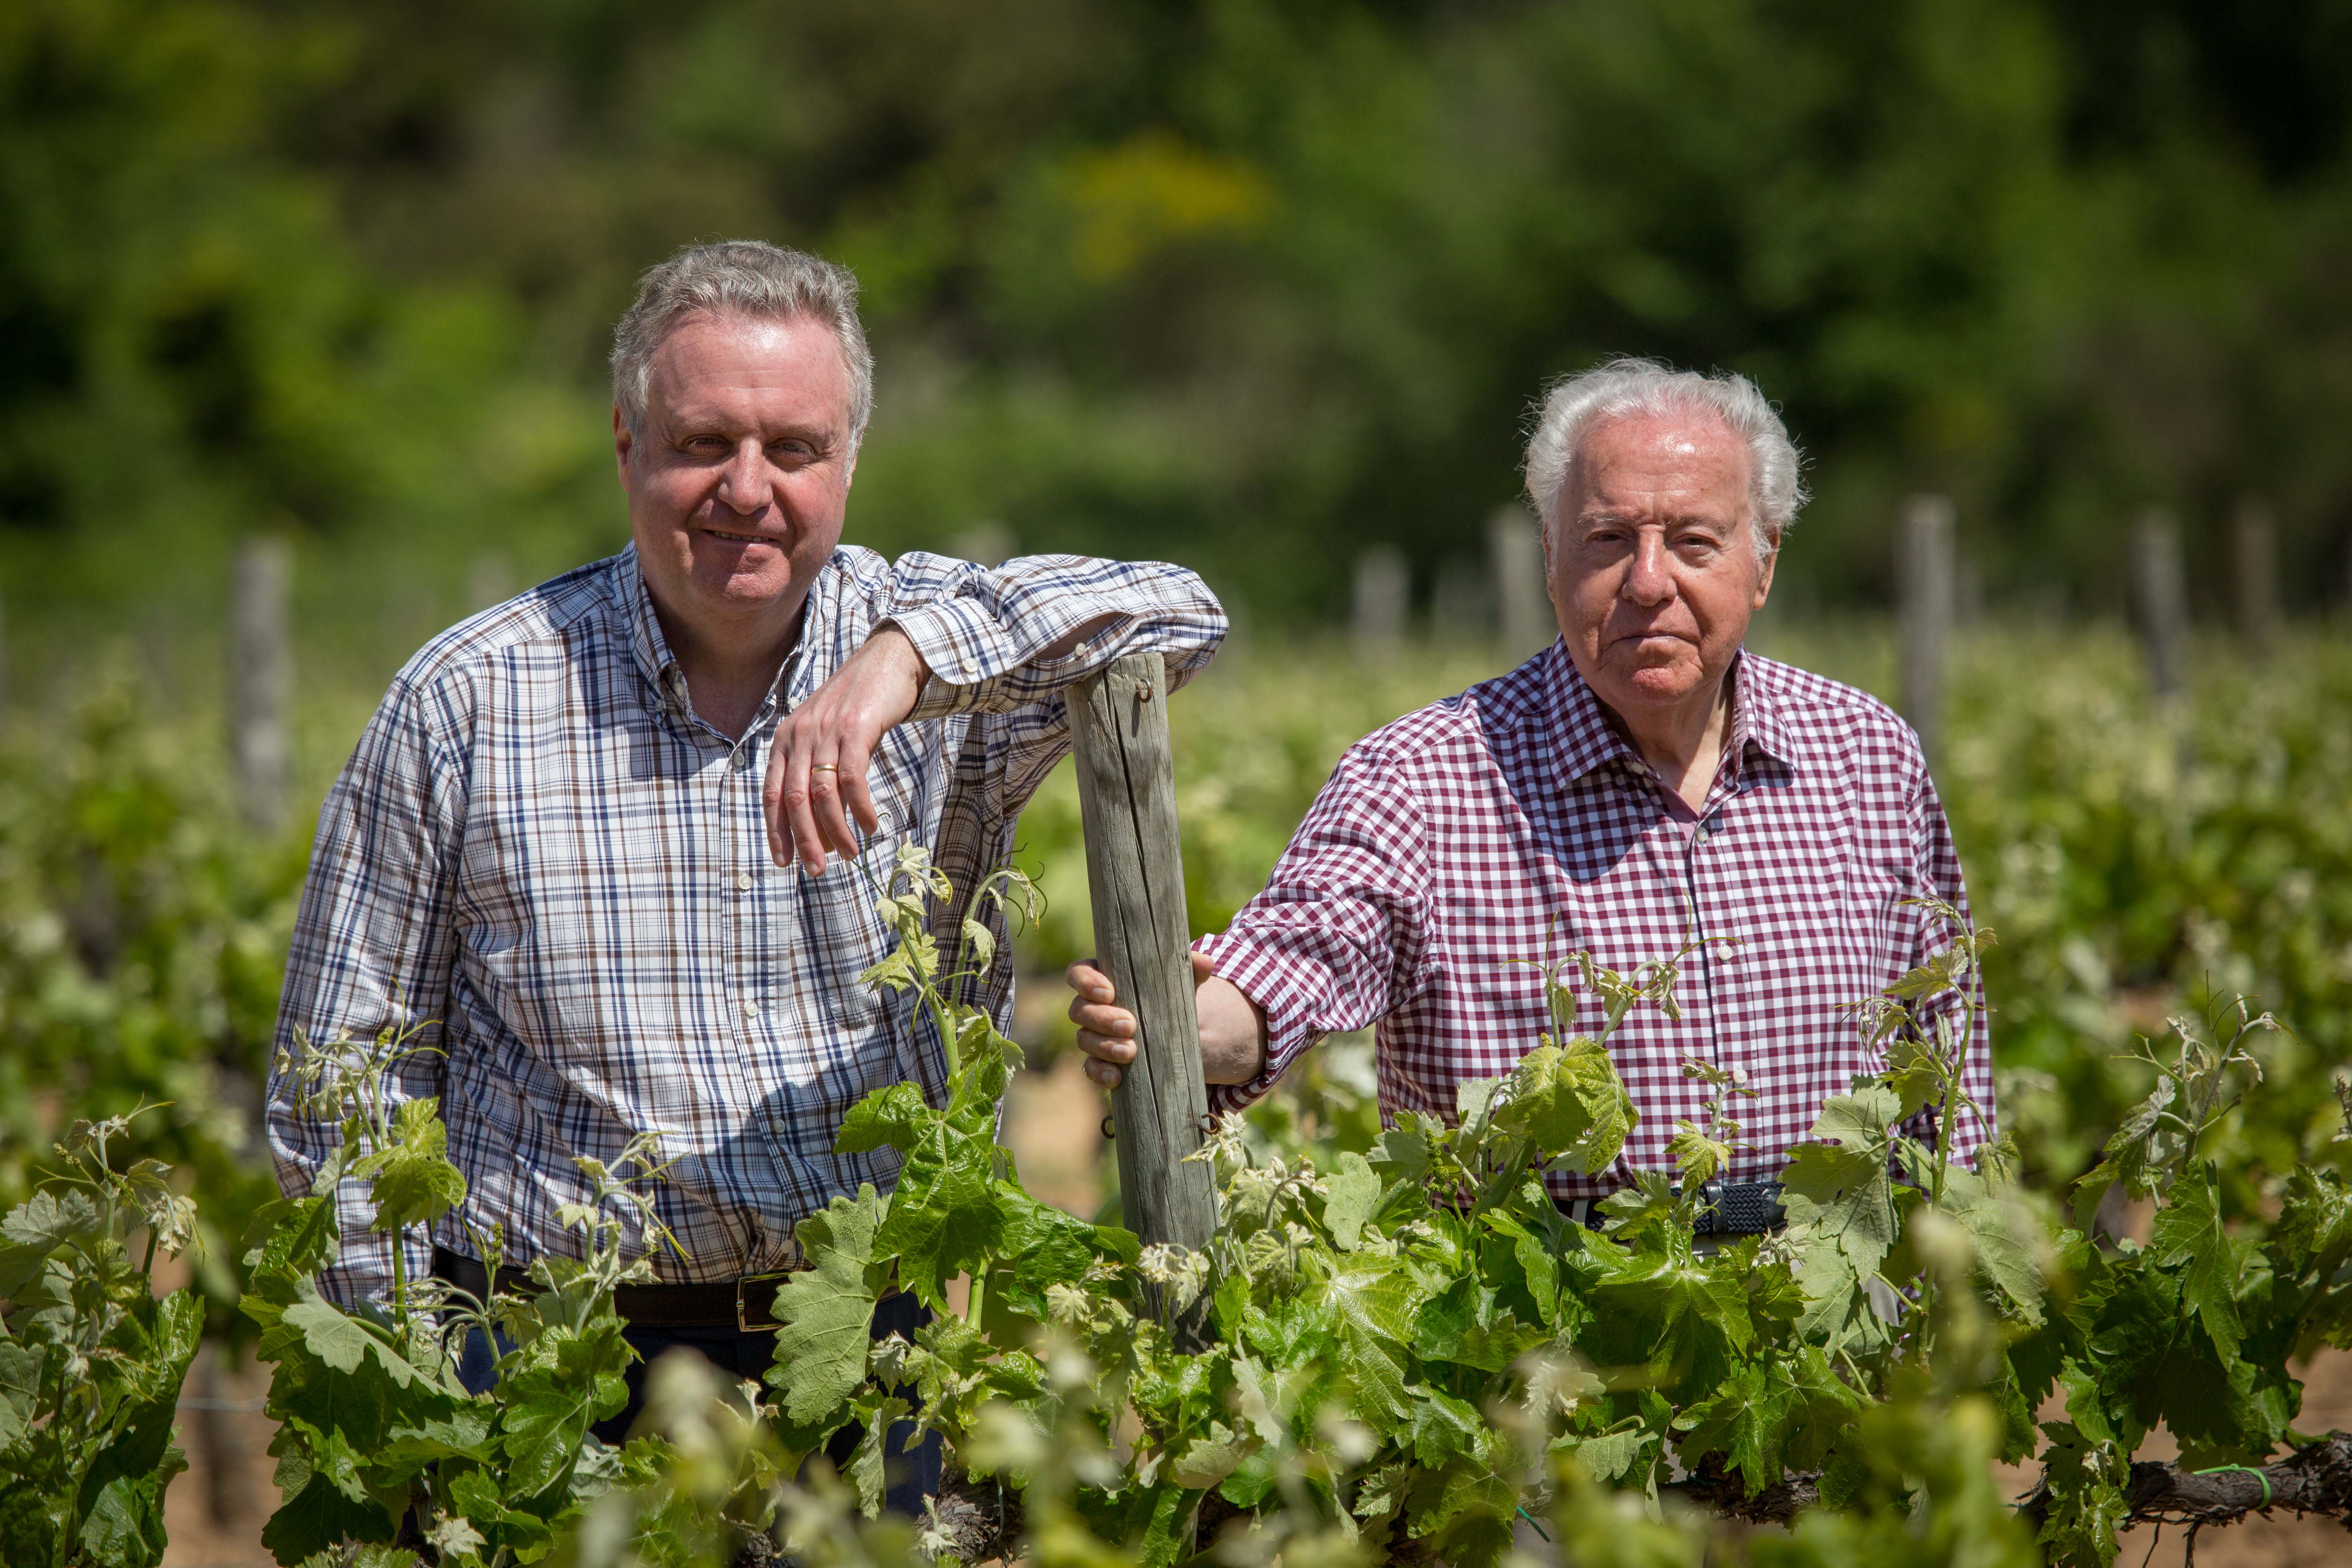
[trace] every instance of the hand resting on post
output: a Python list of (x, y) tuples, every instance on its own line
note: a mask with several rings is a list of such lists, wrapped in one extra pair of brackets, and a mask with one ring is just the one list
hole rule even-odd
[[(1233, 984), (1215, 975), (1207, 954), (1192, 953), (1203, 1075), (1207, 1083), (1244, 1084), (1265, 1070), (1268, 1038), (1264, 1011)], [(1078, 1026), (1077, 1045), (1089, 1059), (1085, 1067), (1089, 1079), (1107, 1087), (1118, 1086), (1123, 1067), (1135, 1059), (1137, 1026), (1133, 1014), (1118, 1005), (1110, 978), (1090, 959), (1070, 964), (1065, 977), (1076, 994), (1067, 1014)]]

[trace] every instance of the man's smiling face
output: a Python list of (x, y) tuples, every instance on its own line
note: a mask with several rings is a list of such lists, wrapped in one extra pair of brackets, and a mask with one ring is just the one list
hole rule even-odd
[(1748, 447), (1720, 419), (1703, 412), (1613, 417), (1587, 433), (1560, 498), (1559, 518), (1547, 542), (1549, 584), (1568, 651), (1585, 679), (1609, 706), (1636, 723), (1641, 713), (1709, 702), (1769, 589), (1773, 561), (1757, 552)]
[(777, 616), (794, 615), (840, 539), (855, 459), (850, 422), (851, 380), (839, 343), (827, 325), (808, 317), (779, 321), (697, 314), (671, 330), (652, 357), (642, 431), (633, 436), (615, 415), (615, 442), (640, 566), (657, 607), (697, 639), (758, 631)]

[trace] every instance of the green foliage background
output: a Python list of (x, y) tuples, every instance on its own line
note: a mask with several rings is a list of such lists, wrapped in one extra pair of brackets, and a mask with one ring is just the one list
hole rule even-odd
[[(398, 661), (465, 611), (619, 542), (600, 362), (635, 273), (686, 240), (751, 234), (818, 248), (857, 268), (881, 363), (878, 414), (853, 498), (850, 536), (895, 552), (997, 522), (1019, 542), (1199, 564), (1255, 638), (1178, 710), (1195, 921), (1214, 925), (1250, 892), (1341, 747), (1376, 723), (1497, 668), (1489, 653), (1420, 647), (1381, 671), (1298, 642), (1338, 610), (1358, 550), (1395, 542), (1427, 584), (1480, 550), (1486, 514), (1513, 493), (1518, 422), (1543, 379), (1622, 350), (1750, 371), (1786, 405), (1819, 492), (1782, 564), (1780, 652), (1886, 692), (1885, 637), (1832, 612), (1885, 603), (1897, 500), (1926, 486), (1958, 498), (1965, 552), (2001, 618), (1969, 639), (1943, 775), (1995, 951), (1998, 1031), (2036, 1171), (2071, 1176), (2143, 1085), (2107, 1055), (2213, 986), (2261, 993), (2299, 1030), (2278, 1104), (2323, 1118), (2327, 1068), (2352, 1055), (2341, 646), (2300, 636), (2267, 665), (2213, 658), (2189, 717), (2149, 705), (2119, 637), (2032, 629), (2024, 614), (2121, 607), (2120, 533), (2143, 503), (2180, 509), (2202, 612), (2227, 594), (2223, 516), (2257, 489), (2278, 505), (2291, 608), (2331, 605), (2346, 580), (2352, 417), (2352, 3), (2029, 0), (1417, 4), (1296, 0), (610, 4), (610, 0), (26, 0), (0, 9), (0, 586), (15, 733), (0, 767), (0, 1202), (21, 1197), (57, 1114), (173, 1100), (139, 1135), (214, 1188), (254, 1197), (248, 1125), (305, 835), (255, 839), (235, 827), (219, 767), (219, 634), (229, 544), (257, 529), (297, 540), (302, 819)], [(1029, 960), (1069, 957), (1086, 932), (1074, 809), (1056, 782), (1027, 829), (1057, 904)]]
[(2351, 517), (2352, 272), (2352, 5), (2328, 0), (2219, 7), (2189, 0), (1005, 0), (1001, 4), (700, 0), (652, 8), (597, 0), (23, 0), (0, 17), (0, 561), (17, 612), (100, 606), (170, 623), (219, 572), (224, 539), (249, 528), (290, 529), (316, 543), (310, 591), (349, 617), (373, 668), (461, 609), (471, 561), (490, 540), (520, 583), (605, 551), (619, 535), (597, 374), (605, 334), (639, 269), (688, 239), (750, 234), (819, 248), (859, 270), (881, 359), (880, 415), (853, 506), (853, 534), (893, 552), (993, 520), (1025, 545), (1176, 557), (1269, 616), (1328, 616), (1363, 542), (1398, 542), (1428, 581), (1513, 491), (1517, 426), (1542, 380), (1615, 351), (1748, 370), (1786, 405), (1821, 494), (1783, 579), (1791, 598), (1850, 602), (1885, 590), (1895, 500), (1923, 486), (1954, 492), (1989, 595), (2105, 609), (2120, 602), (2117, 533), (2141, 503), (2180, 507), (2200, 564), (2219, 567), (2227, 505), (2259, 489), (2281, 508), (2297, 600), (2336, 597)]

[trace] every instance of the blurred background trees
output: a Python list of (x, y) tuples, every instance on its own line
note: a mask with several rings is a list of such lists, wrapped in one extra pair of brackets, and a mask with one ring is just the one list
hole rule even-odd
[(1789, 599), (1831, 605), (1884, 598), (1898, 497), (1926, 487), (1958, 498), (1963, 546), (1990, 600), (2104, 611), (2122, 605), (2121, 539), (2138, 506), (2172, 505), (2187, 521), (2193, 587), (2223, 605), (2229, 509), (2258, 491), (2277, 509), (2292, 608), (2333, 603), (2352, 571), (2352, 5), (2341, 0), (1676, 0), (1422, 4), (1402, 0), (682, 1), (657, 7), (585, 0), (19, 0), (0, 13), (0, 563), (16, 605), (173, 617), (223, 571), (227, 539), (259, 527), (305, 541), (306, 590), (353, 606), (377, 671), (479, 596), (486, 540), (523, 582), (612, 550), (622, 536), (599, 382), (606, 333), (640, 269), (685, 241), (746, 234), (818, 249), (859, 271), (880, 358), (880, 407), (852, 508), (852, 536), (895, 552), (994, 523), (1023, 546), (1174, 556), (1269, 616), (1332, 616), (1364, 544), (1402, 548), (1423, 599), (1447, 560), (1481, 552), (1485, 518), (1513, 493), (1519, 422), (1544, 379), (1622, 351), (1749, 372), (1787, 407), (1820, 496), (1783, 570)]

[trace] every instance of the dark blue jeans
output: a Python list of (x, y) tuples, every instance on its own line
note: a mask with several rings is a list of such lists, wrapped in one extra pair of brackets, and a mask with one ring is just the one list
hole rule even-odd
[[(608, 1443), (621, 1443), (643, 1409), (646, 1371), (665, 1352), (678, 1345), (692, 1348), (730, 1376), (759, 1381), (774, 1360), (773, 1331), (741, 1331), (730, 1327), (630, 1328), (624, 1335), (641, 1359), (625, 1373), (629, 1402), (621, 1412), (593, 1426), (594, 1435)], [(941, 1483), (941, 1444), (938, 1433), (930, 1433), (911, 1450), (907, 1446), (916, 1428), (912, 1420), (900, 1420), (887, 1434), (885, 1452), (885, 1510), (909, 1518), (920, 1518)], [(878, 1302), (870, 1331), (877, 1342), (894, 1331), (911, 1341), (917, 1329), (929, 1321), (932, 1314), (912, 1296), (899, 1292)], [(478, 1329), (469, 1335), (460, 1360), (459, 1377), (470, 1392), (486, 1394), (495, 1383), (497, 1353)], [(836, 1434), (825, 1451), (837, 1470), (845, 1470), (863, 1433), (853, 1426)], [(918, 1411), (920, 1395), (910, 1386), (891, 1391)]]

